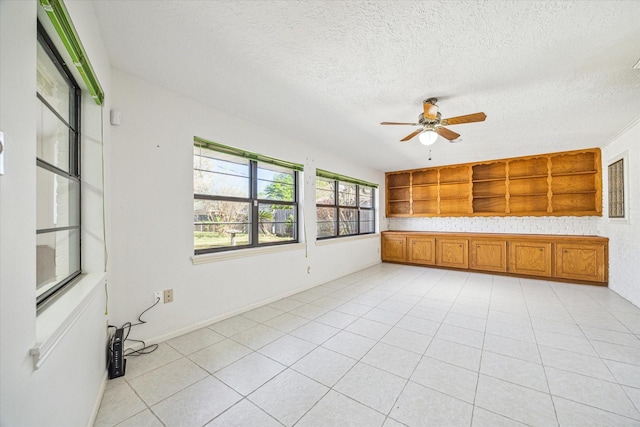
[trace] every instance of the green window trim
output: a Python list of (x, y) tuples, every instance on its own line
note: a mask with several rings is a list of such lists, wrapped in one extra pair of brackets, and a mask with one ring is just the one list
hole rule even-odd
[(39, 0), (50, 19), (59, 36), (88, 89), (96, 104), (102, 105), (104, 100), (104, 92), (97, 78), (64, 4), (63, 0)]
[(219, 152), (233, 155), (264, 163), (292, 169), (296, 171), (303, 171), (303, 165), (301, 164), (290, 162), (255, 153), (229, 146), (207, 140), (196, 136), (194, 139), (194, 146), (210, 149)]
[(316, 175), (324, 178), (336, 180), (349, 183), (361, 185), (374, 188), (378, 188), (378, 184), (372, 183), (342, 175), (320, 169), (316, 169)]

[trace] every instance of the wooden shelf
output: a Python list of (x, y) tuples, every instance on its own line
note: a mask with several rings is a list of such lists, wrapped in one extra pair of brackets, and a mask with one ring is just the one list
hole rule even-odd
[(451, 196), (447, 197), (441, 197), (440, 200), (468, 200), (468, 197), (458, 196)]
[(541, 178), (545, 178), (545, 180), (548, 176), (549, 175), (545, 173), (544, 175), (535, 175), (519, 176), (515, 176), (509, 175), (509, 180), (521, 180), (528, 179)]
[(409, 206), (387, 208), (387, 216), (409, 216), (420, 217), (443, 216), (541, 216), (602, 215), (602, 178), (600, 149), (595, 148), (498, 160), (387, 173), (387, 200), (407, 202)]
[(558, 173), (552, 173), (551, 176), (554, 177), (569, 176), (582, 175), (586, 175), (595, 174), (599, 171), (594, 170), (591, 170), (587, 171), (570, 172)]
[(471, 182), (475, 183), (492, 182), (496, 181), (499, 182), (503, 182), (507, 179), (503, 177), (504, 178), (500, 178), (482, 179), (475, 179)]
[(474, 200), (477, 199), (497, 198), (501, 198), (504, 199), (505, 197), (505, 195), (503, 194), (501, 195), (474, 195), (473, 198)]
[(582, 191), (574, 191), (568, 192), (570, 191), (564, 192), (553, 192), (554, 195), (559, 195), (584, 194), (594, 194), (597, 192), (594, 190), (586, 190)]

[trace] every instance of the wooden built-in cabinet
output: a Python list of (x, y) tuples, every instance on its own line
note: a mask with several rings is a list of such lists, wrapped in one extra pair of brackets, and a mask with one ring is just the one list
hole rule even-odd
[(592, 284), (606, 284), (608, 280), (608, 238), (596, 236), (529, 235), (466, 233), (441, 233), (398, 231), (382, 232), (382, 261), (501, 273), (513, 275)]
[(507, 244), (506, 240), (493, 240), (479, 239), (475, 238), (470, 240), (469, 268), (476, 270), (503, 272), (507, 272)]
[(390, 235), (386, 235), (382, 240), (382, 254), (384, 254), (384, 260), (388, 261), (397, 262), (405, 262), (407, 259), (407, 253), (406, 248), (407, 244), (407, 240), (405, 236)]
[(560, 243), (556, 244), (556, 276), (569, 279), (576, 278), (587, 281), (603, 282), (606, 278), (606, 268), (605, 263), (607, 251), (607, 246), (602, 243), (591, 243), (587, 244), (578, 242), (572, 242), (570, 243)]
[(435, 239), (434, 237), (409, 236), (406, 240), (407, 242), (408, 254), (407, 258), (409, 263), (416, 264), (435, 265), (436, 261), (435, 254), (436, 254)]
[(552, 277), (552, 243), (547, 241), (529, 241), (511, 240), (509, 243), (509, 270), (515, 274), (530, 275), (545, 277)]
[(422, 169), (386, 173), (386, 214), (390, 217), (470, 216), (571, 216), (602, 215), (602, 186), (600, 149), (596, 148), (565, 152)]
[(440, 237), (436, 241), (436, 245), (437, 249), (436, 254), (436, 265), (446, 267), (461, 268), (465, 269), (468, 268), (468, 239)]

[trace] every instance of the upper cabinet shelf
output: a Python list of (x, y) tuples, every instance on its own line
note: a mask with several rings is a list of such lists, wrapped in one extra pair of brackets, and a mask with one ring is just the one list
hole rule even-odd
[(387, 217), (471, 216), (602, 216), (602, 185), (600, 148), (554, 153), (414, 170), (391, 172), (386, 173)]

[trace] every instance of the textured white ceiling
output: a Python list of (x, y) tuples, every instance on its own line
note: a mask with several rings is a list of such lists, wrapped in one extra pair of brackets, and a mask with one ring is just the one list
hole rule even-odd
[[(601, 146), (640, 116), (640, 70), (631, 69), (640, 57), (640, 1), (237, 1), (109, 1), (93, 1), (104, 41), (114, 67), (308, 143), (338, 152), (385, 171)], [(415, 139), (404, 143), (398, 141), (415, 128), (378, 125), (382, 121), (416, 121), (423, 99), (436, 96), (444, 118), (483, 111), (487, 114), (486, 122), (451, 126), (464, 139), (455, 145), (441, 138), (432, 147), (432, 161), (427, 160), (429, 150)]]

